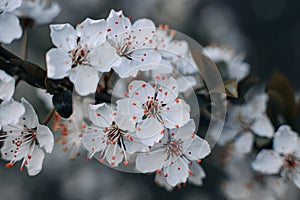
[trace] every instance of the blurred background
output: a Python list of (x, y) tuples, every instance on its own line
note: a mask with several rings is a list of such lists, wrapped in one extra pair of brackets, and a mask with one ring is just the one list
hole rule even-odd
[[(214, 44), (230, 47), (246, 55), (246, 60), (251, 66), (252, 74), (261, 78), (265, 82), (272, 74), (273, 70), (279, 70), (288, 77), (294, 88), (298, 90), (300, 86), (298, 77), (299, 73), (300, 53), (299, 49), (300, 41), (300, 1), (294, 0), (249, 0), (245, 1), (235, 0), (109, 0), (57, 0), (63, 9), (53, 23), (70, 23), (74, 25), (88, 17), (96, 19), (108, 17), (110, 9), (123, 10), (125, 15), (131, 16), (133, 21), (138, 18), (144, 17), (151, 18), (157, 24), (168, 24), (171, 28), (190, 36), (203, 46)], [(220, 181), (223, 177), (217, 164), (210, 164), (216, 155), (212, 154), (203, 164), (207, 174), (203, 188), (189, 186), (180, 191), (176, 189), (170, 193), (159, 187), (153, 181), (153, 176), (149, 175), (128, 174), (110, 169), (92, 160), (88, 162), (84, 155), (73, 161), (69, 161), (69, 154), (62, 151), (61, 145), (56, 145), (54, 152), (46, 156), (42, 173), (36, 177), (28, 177), (25, 171), (21, 173), (17, 167), (6, 169), (4, 161), (0, 163), (0, 199), (12, 200), (25, 199), (60, 199), (64, 200), (91, 199), (111, 200), (118, 199), (126, 200), (145, 199), (183, 199), (187, 200), (200, 199), (224, 199), (220, 190)], [(45, 67), (45, 52), (52, 47), (49, 33), (49, 29), (47, 25), (32, 28), (29, 32), (29, 48), (28, 59)], [(32, 98), (32, 89), (23, 82), (17, 89), (17, 97), (24, 96), (32, 102), (42, 118), (46, 114), (43, 103), (37, 98)], [(16, 54), (20, 54), (20, 43), (18, 40), (8, 47)]]

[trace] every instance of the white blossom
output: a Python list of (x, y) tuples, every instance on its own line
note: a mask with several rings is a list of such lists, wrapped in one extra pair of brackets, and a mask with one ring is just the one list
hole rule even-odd
[(276, 174), (280, 173), (284, 180), (290, 180), (300, 189), (300, 140), (297, 133), (291, 130), (291, 128), (287, 125), (282, 125), (274, 135), (273, 144), (273, 149), (264, 149), (258, 153), (257, 157), (252, 164), (253, 169), (264, 174)]
[(216, 63), (220, 62), (224, 62), (226, 65), (226, 72), (228, 77), (226, 77), (232, 79), (236, 79), (239, 81), (246, 77), (249, 74), (250, 68), (249, 64), (244, 62), (244, 56), (236, 53), (232, 50), (227, 48), (209, 46), (204, 48), (204, 52), (202, 52), (206, 55)]
[(107, 19), (108, 40), (112, 46), (118, 54), (121, 59), (121, 63), (115, 63), (113, 68), (118, 75), (122, 78), (131, 76), (135, 76), (139, 70), (146, 71), (157, 68), (161, 60), (160, 54), (153, 49), (153, 36), (155, 33), (155, 25), (151, 20), (147, 19), (139, 19), (132, 25), (129, 18), (125, 17), (122, 11), (117, 11), (111, 10), (111, 11)]
[(21, 5), (16, 11), (15, 9), (15, 14), (20, 17), (33, 19), (32, 20), (37, 24), (46, 24), (52, 21), (58, 15), (61, 10), (61, 8), (57, 2), (56, 1), (48, 0), (23, 0)]
[(23, 160), (21, 165), (20, 170), (23, 171), (25, 165), (27, 167), (28, 173), (31, 176), (37, 175), (41, 171), (44, 158), (44, 151), (51, 154), (54, 144), (54, 138), (52, 133), (48, 127), (43, 125), (39, 125), (38, 118), (32, 106), (24, 99), (21, 99), (22, 103), (25, 108), (25, 112), (18, 123), (19, 124), (13, 125), (7, 125), (3, 127), (3, 135), (1, 136), (1, 140), (4, 144), (1, 148), (1, 154), (3, 159), (9, 161), (6, 165), (8, 167), (12, 167), (18, 161)]
[(20, 6), (22, 2), (22, 0), (0, 0), (0, 30), (1, 28), (0, 35), (0, 42), (7, 44), (11, 43), (14, 39), (19, 39), (22, 35), (22, 30), (18, 17), (11, 13)]
[(252, 151), (254, 140), (254, 134), (263, 137), (270, 138), (274, 135), (274, 130), (273, 126), (270, 121), (265, 112), (266, 110), (266, 105), (268, 98), (266, 94), (258, 94), (244, 104), (240, 106), (232, 106), (229, 112), (229, 115), (222, 133), (218, 141), (221, 146), (229, 142), (234, 141), (234, 146), (237, 151), (244, 154)]
[(133, 153), (139, 151), (146, 151), (147, 147), (139, 142), (134, 133), (135, 129), (134, 123), (126, 116), (120, 113), (114, 111), (106, 104), (100, 104), (96, 105), (90, 105), (89, 110), (89, 118), (93, 124), (91, 126), (87, 126), (82, 137), (82, 141), (87, 150), (91, 153), (90, 158), (99, 152), (100, 162), (105, 162), (105, 160), (112, 166), (118, 166), (125, 158), (124, 164), (128, 165), (127, 153)]
[(137, 123), (137, 130), (136, 134), (144, 144), (151, 146), (162, 138), (165, 127), (168, 128), (179, 128), (186, 124), (190, 118), (190, 113), (189, 115), (190, 108), (188, 104), (186, 104), (184, 100), (178, 98), (178, 86), (176, 81), (172, 78), (166, 79), (163, 77), (157, 77), (157, 82), (152, 85), (143, 81), (134, 81), (129, 84), (128, 89), (129, 89), (128, 98), (122, 99), (117, 101), (118, 109), (121, 112), (125, 113), (130, 116), (131, 120)]
[(46, 55), (48, 77), (54, 79), (61, 79), (68, 76), (75, 86), (75, 90), (81, 95), (86, 95), (95, 92), (99, 79), (99, 72), (109, 72), (113, 63), (119, 62), (119, 58), (116, 53), (114, 48), (111, 47), (106, 41), (107, 29), (105, 20), (93, 20), (88, 18), (78, 25), (77, 25), (76, 30), (69, 24), (50, 25), (52, 42), (58, 48), (53, 48), (48, 51)]
[[(192, 161), (202, 162), (200, 161), (210, 153), (210, 147), (208, 143), (204, 140), (199, 137), (194, 133), (195, 129), (195, 124), (193, 120), (191, 120), (185, 125), (177, 129), (166, 129), (164, 136), (158, 143), (151, 147), (151, 151), (146, 153), (142, 153), (137, 156), (136, 162), (136, 166), (138, 170), (144, 173), (151, 172), (158, 170), (157, 173), (163, 175), (163, 177), (160, 176), (155, 179), (160, 182), (161, 185), (165, 185), (167, 183), (173, 187), (181, 183), (186, 182), (188, 177), (191, 176), (190, 181), (200, 185), (202, 184), (202, 178), (206, 177), (204, 171), (198, 166), (193, 166), (198, 164)], [(164, 177), (167, 180), (163, 180)]]
[(16, 124), (19, 120), (20, 116), (24, 113), (25, 110), (22, 104), (13, 100), (12, 97), (14, 93), (15, 87), (15, 82), (14, 78), (5, 73), (4, 71), (0, 70), (0, 129), (1, 129), (3, 125), (12, 124)]

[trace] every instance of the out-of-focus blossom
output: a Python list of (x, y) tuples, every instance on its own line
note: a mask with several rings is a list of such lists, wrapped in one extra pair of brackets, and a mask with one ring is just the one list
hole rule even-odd
[(129, 84), (128, 89), (129, 89), (128, 98), (122, 99), (117, 101), (119, 111), (125, 113), (130, 116), (131, 120), (137, 123), (137, 130), (136, 134), (144, 144), (151, 146), (162, 138), (164, 133), (164, 127), (169, 128), (178, 128), (186, 124), (190, 118), (190, 113), (189, 115), (190, 108), (188, 104), (186, 104), (184, 100), (178, 98), (178, 86), (176, 80), (172, 78), (166, 79), (163, 77), (157, 77), (157, 82), (153, 86), (150, 84), (143, 81), (134, 81)]
[(253, 169), (264, 174), (276, 174), (280, 173), (284, 180), (291, 180), (300, 189), (300, 141), (297, 133), (291, 130), (291, 128), (287, 125), (282, 125), (274, 135), (273, 144), (273, 150), (268, 149), (264, 149), (259, 152), (255, 160), (252, 164)]
[(204, 48), (204, 52), (203, 53), (209, 57), (213, 61), (217, 64), (221, 62), (223, 62), (226, 64), (225, 69), (220, 69), (221, 72), (223, 72), (223, 78), (232, 79), (236, 79), (239, 81), (246, 77), (249, 74), (250, 68), (249, 64), (244, 62), (244, 57), (241, 55), (236, 53), (232, 50), (227, 48), (209, 46)]
[(40, 89), (36, 89), (36, 94), (38, 98), (42, 101), (44, 106), (48, 109), (53, 109), (52, 96), (54, 96), (46, 92), (46, 90)]
[(25, 108), (25, 112), (18, 123), (19, 124), (13, 125), (7, 125), (3, 127), (3, 134), (0, 139), (5, 143), (1, 148), (1, 154), (3, 159), (9, 161), (6, 165), (8, 167), (12, 167), (18, 161), (23, 160), (21, 165), (20, 170), (23, 171), (25, 165), (27, 167), (28, 173), (31, 176), (37, 175), (41, 171), (44, 158), (44, 151), (51, 154), (54, 144), (54, 138), (52, 133), (48, 127), (43, 125), (39, 125), (38, 118), (32, 106), (24, 99), (22, 99), (22, 103)]
[(225, 165), (225, 170), (228, 180), (223, 182), (222, 187), (224, 193), (228, 199), (233, 200), (245, 200), (252, 199), (257, 200), (264, 199), (277, 200), (282, 199), (286, 196), (288, 189), (288, 185), (281, 180), (277, 177), (270, 177), (264, 176), (260, 174), (255, 173), (251, 168), (251, 161), (250, 157), (243, 157), (237, 153), (233, 153), (228, 160)]
[(90, 105), (89, 110), (89, 118), (92, 122), (92, 126), (87, 126), (82, 137), (83, 144), (90, 153), (90, 158), (100, 151), (100, 162), (105, 162), (105, 160), (112, 166), (118, 166), (123, 159), (125, 159), (124, 164), (128, 165), (127, 153), (133, 153), (139, 151), (141, 152), (147, 150), (146, 146), (140, 143), (134, 133), (135, 131), (135, 124), (131, 121), (129, 117), (122, 114), (118, 112), (114, 112), (107, 104), (100, 104), (96, 105)]
[(199, 185), (202, 179), (205, 175), (202, 168), (192, 161), (199, 162), (210, 153), (210, 148), (208, 143), (204, 140), (194, 134), (195, 128), (195, 124), (193, 120), (191, 120), (185, 125), (177, 129), (167, 129), (165, 133), (163, 138), (156, 144), (152, 147), (150, 152), (137, 155), (136, 166), (138, 170), (144, 173), (151, 172), (158, 170), (157, 173), (160, 174), (156, 176), (156, 180), (159, 184), (164, 186), (169, 189), (168, 184), (173, 187), (181, 183), (185, 183), (190, 175), (190, 181), (191, 181)]
[(35, 22), (33, 23), (40, 24), (46, 24), (52, 21), (58, 15), (61, 10), (61, 8), (57, 2), (50, 0), (23, 0), (21, 6), (17, 9), (15, 10), (15, 14), (20, 17), (25, 18), (29, 18)]
[(0, 30), (1, 28), (0, 35), (0, 42), (7, 44), (11, 43), (14, 39), (19, 39), (22, 35), (22, 30), (18, 17), (11, 13), (14, 11), (14, 10), (21, 6), (22, 0), (0, 0)]
[(131, 76), (135, 76), (139, 70), (146, 71), (157, 68), (161, 60), (160, 54), (153, 49), (153, 37), (156, 29), (154, 24), (151, 20), (147, 19), (139, 19), (132, 25), (129, 18), (125, 17), (122, 11), (117, 11), (111, 10), (107, 22), (108, 40), (115, 49), (121, 59), (121, 62), (115, 63), (113, 68), (120, 77), (123, 78)]
[(258, 94), (252, 98), (243, 105), (239, 106), (233, 106), (230, 108), (229, 115), (222, 133), (218, 141), (221, 146), (229, 142), (234, 141), (234, 146), (237, 151), (244, 154), (252, 151), (254, 140), (254, 134), (258, 136), (270, 138), (274, 135), (274, 128), (266, 114), (266, 105), (268, 98), (266, 94)]
[(116, 53), (114, 48), (113, 48), (106, 42), (107, 28), (105, 20), (93, 20), (88, 18), (77, 26), (76, 30), (69, 24), (50, 25), (52, 42), (58, 48), (53, 48), (48, 51), (46, 55), (48, 77), (54, 79), (61, 79), (68, 76), (75, 86), (75, 90), (81, 95), (86, 95), (95, 92), (99, 79), (99, 72), (105, 72), (110, 71), (113, 63), (119, 62), (119, 58)]
[(24, 112), (25, 110), (22, 104), (13, 100), (12, 97), (14, 93), (15, 89), (15, 82), (14, 78), (5, 73), (4, 71), (0, 70), (0, 129), (1, 129), (3, 125), (12, 124), (16, 124), (19, 120), (20, 116), (25, 113)]

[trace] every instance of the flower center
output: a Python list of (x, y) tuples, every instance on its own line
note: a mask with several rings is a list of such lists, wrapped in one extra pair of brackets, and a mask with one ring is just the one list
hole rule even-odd
[(167, 142), (166, 145), (166, 151), (168, 155), (168, 160), (171, 157), (178, 157), (182, 155), (183, 151), (183, 140), (182, 142), (179, 138), (179, 140), (172, 140)]
[(144, 110), (144, 117), (142, 118), (152, 117), (156, 118), (158, 121), (162, 121), (161, 114), (160, 116), (161, 112), (161, 106), (158, 101), (149, 100), (151, 101), (147, 101), (144, 105), (143, 103), (142, 107)]
[(285, 156), (284, 159), (284, 167), (289, 170), (291, 170), (295, 169), (295, 167), (299, 166), (299, 161), (294, 155), (290, 154), (289, 154)]
[(88, 60), (89, 50), (84, 48), (80, 46), (77, 49), (73, 50), (70, 52), (72, 59), (72, 68), (73, 68), (79, 65), (85, 65), (83, 64), (87, 65), (89, 64)]

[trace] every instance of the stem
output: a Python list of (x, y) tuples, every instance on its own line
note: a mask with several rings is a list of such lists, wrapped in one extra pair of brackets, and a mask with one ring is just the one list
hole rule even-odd
[(28, 31), (27, 27), (24, 27), (23, 29), (22, 44), (22, 58), (25, 60), (27, 60), (28, 42)]
[(47, 125), (55, 113), (55, 112), (56, 111), (54, 107), (48, 114), (45, 118), (42, 123), (43, 125)]

